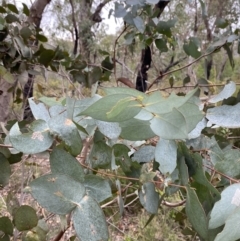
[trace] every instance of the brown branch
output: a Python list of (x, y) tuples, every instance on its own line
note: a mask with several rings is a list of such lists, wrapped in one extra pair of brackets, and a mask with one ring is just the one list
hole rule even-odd
[(224, 45), (222, 45), (218, 47), (212, 51), (208, 53), (202, 55), (190, 63), (179, 68), (174, 70), (169, 71), (165, 73), (162, 73), (149, 85), (148, 90), (150, 90), (150, 89), (153, 85), (157, 83), (158, 80), (165, 76), (181, 70), (186, 68), (192, 65), (200, 60), (205, 57), (210, 55), (222, 47)]
[(203, 166), (215, 172), (229, 180), (235, 183), (239, 183), (240, 181), (236, 179), (230, 177), (226, 175), (221, 172), (220, 172), (213, 168), (204, 164), (203, 165)]
[(163, 199), (162, 204), (168, 207), (178, 207), (184, 205), (186, 202), (186, 200), (182, 200), (182, 201), (178, 203), (174, 203), (168, 202), (164, 200)]
[(79, 37), (78, 30), (76, 22), (75, 15), (74, 6), (72, 0), (69, 0), (72, 10), (72, 20), (74, 28), (75, 34), (75, 38), (74, 45), (73, 54), (75, 55), (77, 54), (78, 44)]
[(104, 1), (98, 5), (94, 13), (92, 14), (91, 19), (92, 21), (97, 22), (98, 22), (98, 23), (102, 21), (102, 19), (100, 15), (101, 12), (103, 7), (112, 0), (106, 0)]
[(117, 79), (117, 85), (119, 81), (120, 82), (127, 86), (131, 88), (135, 88), (135, 86), (131, 80), (127, 78), (121, 77)]

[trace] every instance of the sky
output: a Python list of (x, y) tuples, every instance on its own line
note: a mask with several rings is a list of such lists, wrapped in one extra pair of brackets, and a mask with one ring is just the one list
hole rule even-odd
[[(108, 5), (103, 9), (103, 10), (101, 15), (103, 19), (103, 23), (105, 23), (108, 27), (107, 31), (106, 29), (107, 34), (115, 34), (117, 30), (121, 27), (121, 22), (119, 19), (115, 19), (112, 15), (109, 20), (108, 18), (109, 10), (114, 6)], [(44, 25), (49, 26), (50, 23), (54, 21), (54, 18), (52, 16), (52, 11), (51, 13), (48, 7), (47, 7), (42, 20), (42, 27), (44, 30)], [(33, 0), (10, 0), (7, 2), (15, 4), (20, 7), (22, 6), (22, 3), (24, 3), (29, 6), (31, 6), (31, 3), (35, 1)]]

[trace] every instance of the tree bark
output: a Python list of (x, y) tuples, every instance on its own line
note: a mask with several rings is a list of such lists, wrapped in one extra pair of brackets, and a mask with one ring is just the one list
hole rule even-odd
[[(28, 18), (28, 22), (31, 24), (34, 24), (37, 30), (40, 28), (42, 17), (44, 10), (46, 7), (51, 1), (52, 0), (35, 0), (30, 9), (30, 13)], [(26, 120), (32, 120), (33, 118), (33, 116), (28, 102), (28, 98), (33, 97), (34, 76), (30, 74), (29, 73), (27, 82), (24, 86), (23, 93), (23, 107), (22, 105), (23, 111), (23, 119)], [(35, 42), (31, 43), (36, 46), (38, 44), (36, 40)]]

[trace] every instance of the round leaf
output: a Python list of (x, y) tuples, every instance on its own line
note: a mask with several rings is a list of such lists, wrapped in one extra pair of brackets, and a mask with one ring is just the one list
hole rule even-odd
[(1, 217), (0, 220), (0, 231), (1, 231), (5, 234), (9, 235), (13, 235), (13, 225), (11, 221), (8, 217)]
[(22, 205), (24, 206), (19, 207), (15, 213), (14, 216), (14, 223), (16, 227), (19, 231), (29, 230), (36, 226), (37, 226), (38, 220), (38, 218), (36, 212), (32, 207), (26, 205)]
[(82, 199), (85, 194), (85, 188), (82, 184), (67, 176), (60, 174), (49, 174), (34, 180), (30, 185), (33, 197), (38, 201), (40, 205), (47, 209), (49, 211), (57, 214), (64, 215), (72, 211)]

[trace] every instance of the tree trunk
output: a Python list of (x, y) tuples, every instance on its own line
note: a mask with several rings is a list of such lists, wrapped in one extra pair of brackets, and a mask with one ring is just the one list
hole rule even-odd
[[(38, 30), (40, 27), (41, 22), (43, 13), (45, 8), (51, 1), (52, 0), (35, 0), (30, 9), (30, 13), (28, 18), (28, 22), (35, 25)], [(23, 107), (22, 105), (23, 111), (23, 119), (26, 120), (32, 120), (33, 118), (33, 116), (28, 102), (28, 98), (33, 97), (34, 76), (30, 74), (29, 73), (27, 82), (24, 86), (23, 93)], [(36, 40), (35, 42), (31, 43), (36, 46), (38, 44)]]

